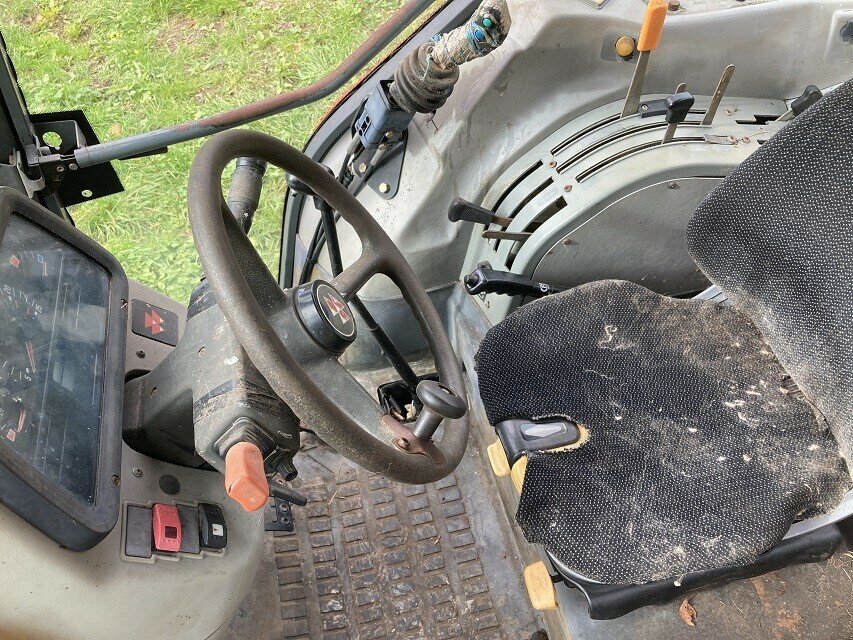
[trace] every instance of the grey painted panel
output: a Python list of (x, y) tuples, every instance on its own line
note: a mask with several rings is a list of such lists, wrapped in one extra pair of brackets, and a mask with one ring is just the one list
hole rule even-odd
[(565, 287), (570, 287), (596, 280), (612, 278), (637, 282), (658, 293), (671, 295), (700, 290), (707, 286), (707, 280), (699, 271), (684, 247), (684, 231), (697, 206), (718, 182), (719, 178), (686, 178), (654, 184), (637, 190), (607, 207), (551, 247), (535, 269), (533, 276), (537, 280)]
[[(77, 553), (65, 550), (0, 504), (0, 555), (3, 559), (2, 580), (4, 605), (0, 610), (0, 636), (20, 638), (61, 638), (65, 640), (145, 640), (164, 637), (173, 640), (202, 640), (222, 634), (250, 588), (258, 566), (263, 545), (263, 511), (248, 513), (226, 495), (222, 476), (217, 472), (189, 469), (153, 460), (123, 445), (121, 483), (122, 519), (112, 532), (92, 550)], [(132, 558), (122, 555), (126, 504), (148, 506), (155, 502), (194, 504), (205, 501), (222, 505), (228, 526), (228, 548), (223, 552), (203, 552), (199, 555), (179, 554), (175, 556), (155, 555), (150, 559)], [(163, 474), (172, 474), (182, 486), (179, 495), (166, 496), (157, 483)]]

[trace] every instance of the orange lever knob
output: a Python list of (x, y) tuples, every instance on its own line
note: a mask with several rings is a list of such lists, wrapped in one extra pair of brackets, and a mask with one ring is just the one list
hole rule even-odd
[(637, 51), (652, 51), (658, 47), (661, 37), (665, 20), (668, 10), (668, 0), (649, 0), (637, 44)]
[(269, 488), (264, 469), (263, 457), (258, 447), (250, 442), (240, 442), (228, 449), (225, 460), (225, 485), (227, 494), (241, 505), (246, 511), (253, 512), (265, 506), (269, 498)]

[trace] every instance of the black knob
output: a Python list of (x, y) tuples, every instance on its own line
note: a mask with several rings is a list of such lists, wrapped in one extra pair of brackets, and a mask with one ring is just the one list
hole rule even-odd
[[(289, 188), (298, 193), (313, 197), (317, 197), (312, 187), (294, 175), (289, 173), (286, 176), (286, 181)], [(334, 171), (326, 165), (322, 165), (330, 175), (334, 176)]]
[(423, 380), (418, 385), (416, 391), (418, 397), (423, 404), (423, 408), (420, 413), (412, 430), (413, 435), (423, 441), (429, 441), (444, 418), (457, 419), (465, 415), (467, 411), (467, 404), (463, 398), (459, 396), (448, 387), (438, 382), (430, 380)]
[(463, 280), (467, 292), (472, 295), (479, 293), (478, 286), (482, 281), (483, 279), (480, 274), (480, 268), (466, 275)]
[(809, 85), (805, 90), (802, 95), (792, 101), (790, 106), (794, 116), (798, 115), (817, 102), (823, 97), (823, 95), (820, 89), (814, 85)]
[(666, 122), (670, 124), (681, 124), (686, 118), (695, 101), (694, 96), (688, 92), (679, 92), (666, 98), (665, 102), (667, 109), (666, 118)]

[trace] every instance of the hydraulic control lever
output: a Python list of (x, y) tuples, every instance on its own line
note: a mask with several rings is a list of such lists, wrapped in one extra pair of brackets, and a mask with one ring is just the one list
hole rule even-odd
[(471, 295), (477, 295), (483, 293), (493, 293), (505, 295), (538, 298), (562, 292), (566, 289), (543, 283), (537, 282), (528, 276), (492, 269), (485, 265), (482, 265), (464, 277), (463, 281), (467, 292)]
[(680, 91), (667, 97), (665, 102), (667, 109), (665, 119), (668, 124), (661, 145), (666, 144), (673, 141), (678, 125), (684, 122), (695, 102), (694, 96), (690, 93), (686, 91)]
[(651, 54), (659, 45), (669, 4), (667, 0), (650, 0), (647, 6), (637, 45), (639, 53), (634, 73), (626, 98), (621, 115), (622, 118), (636, 114), (639, 107)]
[(508, 227), (512, 222), (511, 218), (499, 216), (491, 211), (458, 197), (452, 201), (448, 211), (448, 218), (451, 222), (468, 221), (488, 226), (491, 224), (496, 224), (504, 228)]
[(820, 100), (823, 96), (822, 91), (814, 85), (809, 85), (804, 91), (802, 95), (791, 101), (789, 110), (777, 119), (779, 121), (786, 121), (792, 119)]

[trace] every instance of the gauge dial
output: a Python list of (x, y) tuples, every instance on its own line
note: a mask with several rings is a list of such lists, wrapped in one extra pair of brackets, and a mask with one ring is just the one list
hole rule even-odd
[(11, 255), (4, 267), (4, 282), (0, 287), (0, 369), (0, 436), (10, 442), (19, 444), (25, 434), (27, 426), (32, 423), (37, 414), (36, 400), (34, 393), (41, 367), (43, 331), (40, 322), (40, 316), (44, 310), (44, 305), (39, 299), (44, 289), (39, 281), (47, 277), (48, 262), (42, 255), (31, 252), (18, 252)]

